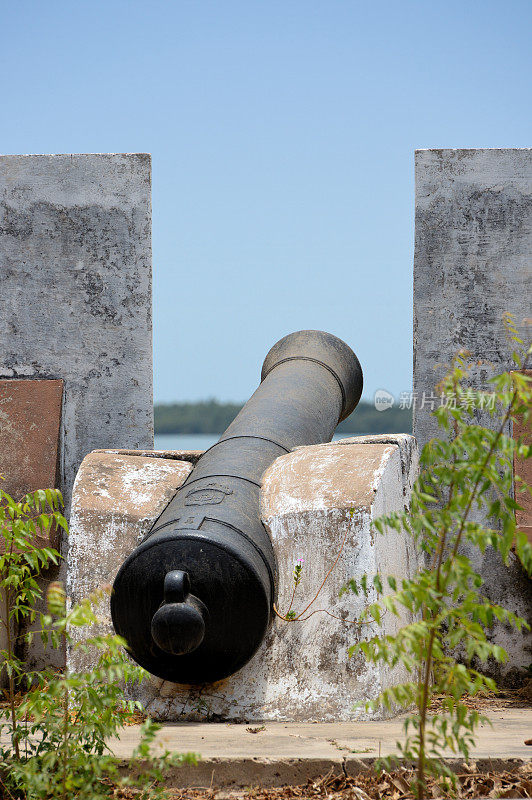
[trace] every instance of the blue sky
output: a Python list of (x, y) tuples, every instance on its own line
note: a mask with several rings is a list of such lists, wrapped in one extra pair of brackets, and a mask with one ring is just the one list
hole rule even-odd
[(412, 277), (414, 218), (414, 149), (429, 147), (522, 147), (531, 145), (531, 3), (508, 0), (476, 2), (364, 2), (321, 0), (183, 2), (0, 0), (0, 153), (151, 152), (153, 160), (154, 337), (156, 400), (246, 399), (255, 388), (265, 352), (282, 335), (301, 328), (321, 328), (339, 335), (355, 349), (364, 367), (367, 398), (379, 387), (398, 393), (411, 387)]

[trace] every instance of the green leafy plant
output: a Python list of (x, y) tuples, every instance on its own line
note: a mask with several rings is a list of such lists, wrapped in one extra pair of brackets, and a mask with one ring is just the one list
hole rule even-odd
[[(513, 460), (532, 457), (532, 446), (507, 434), (515, 420), (530, 422), (532, 415), (532, 381), (525, 373), (532, 354), (532, 346), (525, 346), (509, 316), (506, 320), (509, 337), (516, 347), (512, 355), (516, 369), (492, 379), (493, 392), (474, 391), (468, 384), (468, 353), (459, 353), (439, 388), (442, 403), (435, 413), (444, 438), (431, 440), (422, 450), (419, 476), (414, 486), (409, 510), (380, 517), (373, 525), (382, 536), (393, 530), (405, 534), (417, 544), (421, 565), (412, 579), (376, 573), (348, 581), (341, 594), (349, 590), (366, 598), (366, 610), (356, 619), (342, 622), (379, 627), (385, 614), (411, 620), (392, 635), (371, 635), (350, 648), (349, 655), (360, 653), (371, 663), (382, 662), (391, 668), (402, 667), (412, 679), (393, 686), (365, 705), (370, 712), (382, 706), (391, 711), (415, 709), (404, 721), (405, 740), (397, 743), (398, 755), (377, 759), (377, 767), (392, 769), (401, 757), (416, 764), (416, 777), (411, 791), (421, 800), (426, 796), (428, 775), (440, 780), (443, 788), (452, 791), (456, 779), (443, 757), (446, 750), (468, 759), (478, 726), (490, 721), (464, 702), (464, 697), (498, 690), (494, 681), (480, 670), (490, 659), (503, 664), (509, 657), (504, 649), (490, 641), (489, 632), (497, 622), (522, 630), (530, 628), (525, 620), (491, 601), (482, 592), (483, 579), (474, 566), (474, 554), (494, 548), (507, 566), (514, 554), (528, 574), (532, 574), (532, 549), (524, 532), (518, 530), (514, 513), (522, 508), (518, 500), (532, 489), (519, 475), (513, 475)], [(287, 612), (274, 611), (284, 622), (302, 622), (321, 610), (333, 617), (327, 609), (309, 611), (338, 562), (346, 540), (313, 597), (300, 613), (292, 609), (303, 572), (301, 560), (294, 567), (292, 594)], [(432, 699), (439, 698), (445, 713), (429, 713)], [(488, 428), (477, 422), (480, 414), (489, 414), (492, 421)], [(377, 593), (377, 603), (367, 599)]]
[[(5, 625), (7, 646), (2, 652), (3, 668), (8, 677), (8, 708), (0, 711), (0, 731), (8, 734), (9, 742), (0, 747), (0, 784), (5, 796), (30, 799), (45, 798), (86, 800), (116, 796), (117, 790), (135, 785), (139, 798), (156, 798), (165, 796), (161, 783), (167, 768), (184, 763), (195, 763), (195, 754), (172, 754), (164, 750), (154, 756), (154, 738), (159, 727), (149, 719), (142, 724), (140, 741), (125, 772), (109, 746), (141, 704), (125, 699), (124, 687), (143, 680), (146, 671), (133, 664), (124, 653), (125, 641), (117, 636), (90, 636), (90, 628), (98, 621), (95, 610), (103, 592), (99, 591), (68, 610), (64, 589), (58, 582), (51, 583), (47, 593), (45, 614), (34, 610), (42, 595), (37, 578), (49, 565), (58, 563), (59, 555), (54, 549), (36, 547), (34, 541), (39, 530), (48, 531), (53, 524), (68, 529), (60, 510), (62, 501), (59, 491), (49, 490), (28, 495), (17, 503), (5, 493), (1, 493), (0, 520), (5, 547), (0, 560), (0, 586), (5, 602)], [(74, 645), (97, 653), (96, 665), (88, 672), (28, 671), (16, 651), (15, 638), (30, 642), (35, 632), (23, 632), (27, 622), (35, 623), (44, 644), (64, 650), (73, 643), (70, 630), (86, 626), (88, 634), (83, 643)], [(17, 703), (16, 689), (23, 689), (22, 701)]]
[[(36, 609), (41, 597), (41, 590), (37, 581), (38, 575), (51, 566), (59, 563), (60, 553), (51, 547), (37, 545), (38, 540), (52, 531), (54, 527), (66, 529), (67, 525), (62, 513), (62, 496), (58, 490), (39, 490), (25, 496), (18, 502), (0, 488), (0, 595), (3, 607), (0, 620), (5, 636), (5, 648), (0, 651), (2, 666), (0, 672), (3, 679), (7, 677), (8, 687), (7, 692), (11, 722), (12, 744), (15, 755), (20, 758), (18, 733), (15, 711), (16, 688), (29, 686), (35, 676), (26, 671), (23, 661), (17, 654), (21, 648), (21, 631), (25, 624), (34, 623), (38, 613)], [(31, 634), (27, 634), (26, 641), (31, 641)]]
[[(482, 592), (483, 579), (474, 566), (473, 552), (484, 553), (488, 547), (496, 549), (507, 566), (514, 553), (527, 571), (532, 573), (532, 550), (525, 534), (517, 529), (515, 515), (521, 494), (532, 490), (517, 476), (513, 493), (513, 458), (529, 458), (532, 447), (508, 435), (509, 427), (517, 418), (529, 420), (532, 406), (532, 382), (522, 371), (527, 367), (532, 347), (525, 348), (510, 319), (509, 329), (518, 349), (513, 355), (516, 369), (492, 379), (493, 393), (474, 391), (468, 385), (467, 353), (459, 353), (439, 388), (444, 401), (434, 413), (445, 437), (432, 440), (422, 449), (420, 474), (413, 491), (409, 510), (379, 518), (374, 525), (383, 536), (391, 529), (413, 537), (422, 556), (420, 568), (412, 579), (378, 574), (351, 581), (346, 589), (367, 596), (372, 589), (379, 598), (367, 606), (362, 619), (380, 625), (384, 613), (412, 620), (393, 635), (375, 635), (354, 645), (349, 654), (362, 653), (369, 662), (380, 662), (392, 667), (402, 665), (411, 679), (387, 689), (365, 706), (371, 711), (378, 707), (414, 709), (404, 720), (405, 739), (397, 744), (400, 757), (416, 763), (415, 796), (421, 800), (426, 796), (427, 775), (438, 776), (452, 790), (454, 776), (442, 757), (447, 749), (468, 759), (478, 726), (489, 721), (463, 703), (464, 696), (497, 689), (494, 681), (480, 670), (490, 658), (502, 663), (508, 659), (506, 650), (489, 640), (488, 632), (497, 621), (521, 630), (529, 626), (512, 612), (492, 602)], [(444, 713), (430, 713), (431, 699), (443, 694)], [(476, 421), (480, 410), (493, 418), (492, 426), (484, 427)], [(379, 764), (389, 769), (397, 762), (397, 757), (381, 759)]]

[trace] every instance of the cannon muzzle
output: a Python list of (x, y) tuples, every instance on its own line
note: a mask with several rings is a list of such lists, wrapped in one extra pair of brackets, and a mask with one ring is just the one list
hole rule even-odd
[(150, 672), (170, 682), (200, 684), (225, 678), (240, 669), (255, 653), (267, 630), (277, 589), (277, 568), (273, 546), (260, 518), (259, 500), (262, 475), (274, 460), (298, 446), (330, 441), (337, 424), (354, 410), (362, 393), (362, 371), (356, 355), (342, 340), (321, 331), (301, 331), (282, 338), (265, 357), (259, 387), (215, 445), (207, 450), (139, 545), (124, 562), (115, 579), (110, 608), (116, 632), (126, 639), (131, 656)]

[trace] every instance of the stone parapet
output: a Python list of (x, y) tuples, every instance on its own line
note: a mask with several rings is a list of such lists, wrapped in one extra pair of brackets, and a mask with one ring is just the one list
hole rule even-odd
[[(0, 307), (0, 380), (55, 379), (63, 381), (59, 481), (68, 511), (73, 481), (83, 457), (95, 447), (153, 447), (151, 277), (151, 163), (149, 154), (0, 155), (0, 272), (2, 279), (2, 303)], [(23, 483), (29, 488), (48, 488), (35, 485), (38, 475), (27, 474)], [(0, 474), (7, 469), (5, 447), (0, 450)]]
[[(6, 477), (4, 488), (18, 497), (28, 491), (56, 487), (62, 490), (68, 517), (73, 481), (84, 456), (93, 449), (109, 446), (148, 448), (153, 447), (151, 248), (151, 163), (149, 154), (0, 155), (0, 267), (2, 300), (0, 304), (0, 474)], [(61, 650), (44, 649), (38, 635), (26, 654), (29, 669), (51, 663), (60, 669), (65, 663)], [(64, 562), (38, 579), (44, 594), (50, 580), (65, 578)], [(66, 555), (68, 543), (62, 532), (53, 543)]]
[[(354, 643), (376, 632), (372, 625), (359, 625), (355, 621), (370, 598), (359, 598), (348, 592), (340, 597), (340, 589), (351, 578), (380, 571), (401, 576), (410, 575), (416, 563), (412, 543), (393, 531), (382, 537), (372, 529), (372, 520), (381, 514), (406, 507), (417, 468), (417, 450), (413, 436), (401, 435), (345, 439), (339, 442), (299, 448), (277, 459), (262, 477), (261, 516), (273, 542), (279, 569), (278, 611), (283, 615), (290, 609), (295, 563), (302, 562), (302, 578), (291, 609), (301, 614), (329, 574), (315, 602), (303, 615), (303, 621), (289, 622), (276, 617), (260, 649), (243, 669), (217, 684), (195, 687), (178, 685), (153, 677), (140, 688), (139, 698), (152, 717), (164, 720), (204, 719), (253, 720), (349, 720), (366, 716), (352, 705), (369, 698), (402, 677), (398, 671), (393, 674), (358, 657), (350, 659), (347, 652)], [(197, 453), (109, 451), (92, 452), (83, 462), (74, 487), (70, 534), (68, 594), (74, 602), (102, 584), (111, 583), (125, 556), (132, 551), (192, 469)], [(68, 654), (69, 665), (74, 669), (90, 668), (93, 656), (73, 647)], [(101, 632), (113, 631), (106, 602), (101, 607)], [(386, 632), (393, 633), (397, 620), (385, 619)]]
[[(414, 434), (421, 448), (430, 439), (441, 434), (432, 409), (440, 402), (435, 388), (446, 372), (458, 350), (467, 350), (472, 367), (469, 377), (472, 388), (490, 391), (490, 378), (515, 367), (503, 315), (510, 313), (524, 340), (530, 337), (532, 230), (532, 149), (437, 149), (416, 151), (415, 245), (414, 266)], [(514, 555), (506, 568), (498, 554), (489, 548), (484, 554), (472, 553), (476, 567), (484, 579), (483, 591), (492, 602), (502, 605), (532, 623), (531, 583)], [(508, 685), (520, 680), (532, 659), (532, 633), (519, 632), (497, 623), (489, 635), (510, 654), (507, 664), (489, 664), (492, 676)], [(477, 420), (488, 427), (500, 424), (487, 411), (477, 412)], [(516, 521), (530, 531), (531, 510)], [(531, 473), (521, 464), (516, 467), (525, 477)], [(503, 433), (513, 435), (509, 423)]]

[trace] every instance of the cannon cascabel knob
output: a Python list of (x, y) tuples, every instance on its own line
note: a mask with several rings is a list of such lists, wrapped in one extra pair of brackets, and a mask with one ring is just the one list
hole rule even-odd
[(157, 646), (166, 652), (177, 656), (192, 652), (201, 644), (205, 633), (205, 618), (207, 610), (202, 602), (197, 598), (190, 594), (190, 579), (188, 573), (180, 570), (172, 570), (166, 574), (164, 581), (164, 602), (152, 617), (151, 630), (152, 637)]
[(341, 339), (321, 331), (299, 331), (283, 338), (273, 346), (264, 361), (260, 385), (215, 445), (205, 452), (136, 549), (125, 559), (114, 581), (111, 609), (115, 629), (127, 642), (130, 655), (152, 674), (175, 683), (200, 685), (224, 679), (242, 667), (259, 648), (271, 619), (277, 591), (277, 566), (273, 545), (259, 515), (261, 476), (274, 460), (300, 445), (311, 445), (330, 441), (339, 420), (348, 416), (358, 403), (362, 390), (362, 372), (356, 355)]

